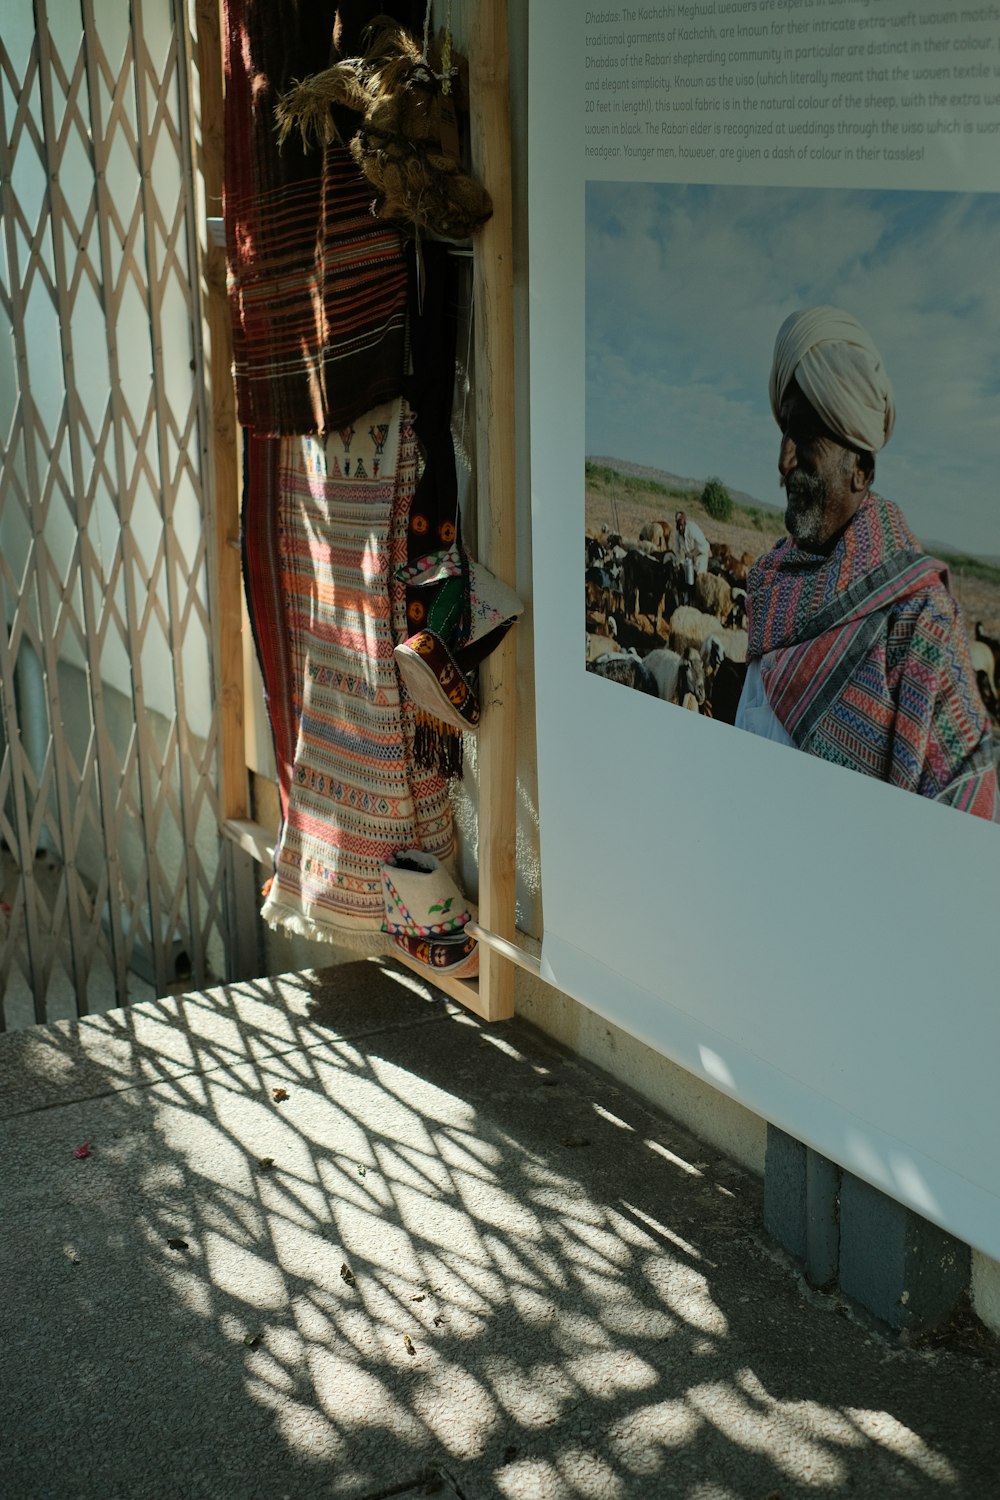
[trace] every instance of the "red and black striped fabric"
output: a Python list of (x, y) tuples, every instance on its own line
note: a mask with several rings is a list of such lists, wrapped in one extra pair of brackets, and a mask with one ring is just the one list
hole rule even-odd
[(400, 231), (372, 218), (371, 190), (345, 147), (335, 145), (306, 153), (298, 139), (289, 138), (279, 151), (273, 113), (278, 96), (294, 81), (329, 65), (336, 6), (279, 2), (275, 0), (226, 0), (226, 70), (224, 211), (239, 421), (262, 436), (334, 431), (371, 408), (400, 394), (404, 367), (407, 279)]

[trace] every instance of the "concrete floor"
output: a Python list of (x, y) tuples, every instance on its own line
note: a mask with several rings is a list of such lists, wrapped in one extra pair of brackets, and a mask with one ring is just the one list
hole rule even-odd
[(21, 1500), (299, 1500), (434, 1495), (472, 1500), (791, 1500), (795, 1497), (997, 1497), (999, 1369), (993, 1354), (898, 1348), (803, 1286), (761, 1237), (759, 1183), (518, 1021), (488, 1029), (389, 963), (357, 962), (330, 971), (248, 983), (0, 1037), (0, 1391), (0, 1494)]

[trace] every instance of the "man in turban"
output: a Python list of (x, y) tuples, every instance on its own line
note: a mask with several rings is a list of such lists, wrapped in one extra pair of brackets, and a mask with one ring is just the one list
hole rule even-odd
[(878, 350), (858, 320), (840, 309), (823, 306), (793, 313), (778, 331), (770, 378), (770, 403), (781, 432), (778, 470), (786, 495), (787, 536), (752, 566), (747, 587), (748, 669), (735, 723), (759, 734), (994, 821), (1000, 821), (1000, 794), (990, 724), (978, 691), (960, 612), (950, 592), (946, 565), (925, 555), (898, 507), (872, 491), (876, 455), (892, 434), (895, 416), (892, 388)]

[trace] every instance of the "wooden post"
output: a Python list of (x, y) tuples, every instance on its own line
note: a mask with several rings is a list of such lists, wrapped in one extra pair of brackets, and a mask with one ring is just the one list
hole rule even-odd
[[(232, 374), (233, 352), (226, 284), (226, 252), (210, 233), (205, 253), (204, 307), (208, 334), (208, 378), (210, 411), (210, 469), (216, 538), (220, 707), (220, 819), (246, 820), (250, 812), (244, 736), (244, 701), (240, 535), (240, 492), (235, 395)], [(203, 175), (208, 217), (221, 218), (224, 159), (224, 92), (220, 0), (196, 0), (196, 59), (200, 82)]]
[[(516, 587), (513, 254), (507, 0), (480, 0), (470, 42), (469, 79), (473, 171), (493, 197), (493, 216), (474, 239), (474, 310), (476, 343), (477, 475), (480, 561), (510, 587)], [(481, 722), (478, 733), (479, 797), (479, 922), (485, 929), (511, 941), (515, 936), (517, 626), (480, 667)], [(480, 944), (479, 1013), (491, 1021), (511, 1017), (514, 1010), (514, 970), (509, 960)]]

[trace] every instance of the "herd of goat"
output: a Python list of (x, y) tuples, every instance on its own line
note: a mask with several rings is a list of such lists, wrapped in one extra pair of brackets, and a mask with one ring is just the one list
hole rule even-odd
[[(746, 670), (746, 578), (754, 554), (736, 555), (726, 543), (711, 542), (707, 570), (688, 581), (683, 566), (668, 546), (669, 525), (656, 522), (645, 525), (637, 540), (627, 540), (605, 528), (586, 537), (586, 670), (656, 697), (733, 724)], [(970, 648), (980, 694), (994, 725), (1000, 725), (1000, 640), (986, 634), (979, 621)]]

